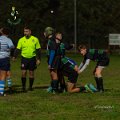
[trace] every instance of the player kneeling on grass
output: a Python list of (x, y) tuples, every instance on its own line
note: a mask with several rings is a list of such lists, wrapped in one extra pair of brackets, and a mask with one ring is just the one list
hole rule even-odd
[(106, 50), (92, 49), (86, 49), (88, 48), (84, 45), (80, 45), (78, 49), (79, 49), (80, 55), (81, 53), (84, 57), (84, 59), (82, 63), (80, 64), (79, 69), (79, 74), (85, 70), (85, 69), (89, 64), (90, 60), (92, 60), (96, 62), (97, 62), (97, 64), (94, 71), (95, 81), (96, 81), (97, 89), (99, 92), (103, 92), (104, 91), (103, 82), (102, 74), (103, 68), (109, 65), (109, 59), (108, 54)]
[(65, 57), (61, 59), (61, 70), (64, 76), (68, 77), (67, 88), (67, 92), (71, 93), (75, 93), (84, 91), (88, 91), (92, 92), (96, 91), (96, 90), (92, 84), (79, 87), (76, 87), (76, 84), (78, 76), (78, 67), (76, 63), (71, 59), (67, 57)]

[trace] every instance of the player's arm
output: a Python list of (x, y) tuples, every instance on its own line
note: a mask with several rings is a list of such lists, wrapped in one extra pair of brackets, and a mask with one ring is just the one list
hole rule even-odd
[(86, 59), (86, 60), (78, 72), (79, 73), (83, 72), (87, 67), (89, 65), (90, 61), (90, 59)]
[(20, 52), (21, 52), (21, 45), (22, 47), (21, 42), (19, 39), (17, 46), (17, 47), (14, 52), (13, 56), (13, 60), (15, 60)]
[(11, 39), (9, 39), (8, 44), (8, 45), (10, 49), (14, 49), (14, 45)]
[(78, 68), (80, 70), (84, 64), (85, 63), (81, 62)]
[(20, 49), (16, 48), (13, 55), (13, 60), (17, 58), (18, 54), (22, 51)]
[(37, 49), (36, 50), (36, 64), (39, 65), (41, 60), (41, 48)]
[(49, 58), (48, 65), (50, 66), (48, 66), (50, 69), (53, 62), (55, 55), (57, 49), (56, 42), (52, 40), (49, 45)]
[(51, 66), (54, 58), (55, 56), (55, 50), (50, 50), (49, 57), (49, 63), (48, 61), (49, 66)]

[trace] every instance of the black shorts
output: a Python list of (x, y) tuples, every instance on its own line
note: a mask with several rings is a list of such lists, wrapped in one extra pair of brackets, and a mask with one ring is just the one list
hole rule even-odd
[(105, 67), (109, 65), (109, 58), (108, 58), (98, 61), (96, 67), (98, 66), (102, 66)]
[(28, 58), (26, 58), (22, 57), (21, 64), (21, 69), (24, 70), (28, 70), (32, 71), (36, 69), (37, 68), (36, 61), (36, 57)]
[(10, 71), (10, 58), (2, 58), (4, 59), (0, 59), (0, 70), (9, 71)]
[(74, 83), (76, 83), (77, 82), (78, 74), (75, 70), (70, 67), (70, 65), (72, 64), (68, 63), (64, 65), (63, 66), (61, 70), (62, 71), (64, 76), (68, 77), (69, 82)]

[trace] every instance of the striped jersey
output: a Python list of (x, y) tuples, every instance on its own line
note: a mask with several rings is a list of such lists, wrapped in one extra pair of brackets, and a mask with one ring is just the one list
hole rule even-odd
[(5, 57), (10, 57), (10, 49), (13, 48), (14, 48), (14, 47), (13, 43), (11, 39), (5, 36), (0, 36), (0, 59), (7, 58)]

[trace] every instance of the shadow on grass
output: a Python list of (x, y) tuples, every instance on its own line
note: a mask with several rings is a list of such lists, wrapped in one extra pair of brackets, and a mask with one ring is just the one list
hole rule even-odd
[[(7, 88), (5, 88), (5, 93), (8, 94), (14, 94), (27, 93), (29, 91), (27, 87), (26, 91), (23, 92), (21, 85), (13, 85), (11, 89)], [(105, 89), (105, 93), (119, 93), (120, 91), (120, 90), (115, 88), (116, 89), (111, 88), (111, 89), (106, 88), (108, 89)], [(50, 86), (48, 85), (41, 85), (37, 86), (34, 86), (33, 88), (34, 92), (36, 89), (46, 89)]]
[[(23, 93), (27, 93), (27, 91), (29, 91), (27, 87), (26, 91), (23, 91), (21, 85), (13, 85), (11, 89), (9, 88), (5, 88), (5, 93), (8, 94), (16, 94)], [(39, 86), (35, 86), (34, 85), (33, 90), (38, 89), (45, 89), (49, 87), (48, 85), (43, 85)]]

